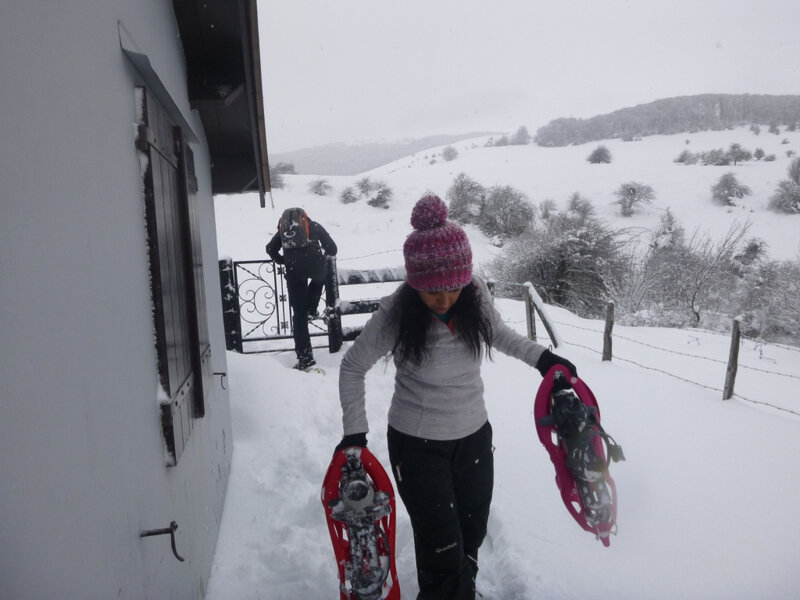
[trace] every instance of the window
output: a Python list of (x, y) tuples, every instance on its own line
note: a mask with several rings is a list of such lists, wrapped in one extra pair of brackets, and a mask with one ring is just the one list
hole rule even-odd
[(212, 383), (197, 199), (197, 184), (192, 153), (182, 132), (149, 89), (142, 87), (136, 89), (138, 132), (136, 142), (142, 168), (156, 347), (162, 396), (160, 400), (162, 425), (168, 466), (175, 466), (188, 441), (195, 419), (204, 416), (207, 397)]

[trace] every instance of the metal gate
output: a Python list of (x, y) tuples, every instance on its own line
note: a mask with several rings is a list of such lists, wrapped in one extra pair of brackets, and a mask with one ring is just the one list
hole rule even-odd
[[(227, 349), (242, 353), (277, 352), (293, 350), (292, 311), (288, 298), (284, 266), (269, 260), (257, 260), (235, 261), (228, 259), (219, 261), (224, 324)], [(336, 257), (328, 257), (328, 270), (325, 283), (325, 307), (322, 317), (308, 324), (313, 348), (327, 348), (332, 354), (340, 349), (343, 342), (355, 339), (362, 327), (342, 328), (342, 316), (371, 313), (378, 309), (378, 300), (362, 300), (339, 302), (339, 285), (397, 282), (405, 280), (404, 268), (391, 268), (367, 270), (337, 270)], [(326, 338), (325, 343), (314, 345), (317, 338)]]

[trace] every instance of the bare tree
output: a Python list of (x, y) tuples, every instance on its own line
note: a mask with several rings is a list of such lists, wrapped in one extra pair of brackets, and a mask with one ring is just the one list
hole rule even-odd
[(676, 280), (678, 299), (692, 315), (691, 326), (697, 326), (708, 301), (715, 295), (725, 292), (731, 285), (724, 285), (735, 273), (733, 259), (740, 249), (744, 238), (750, 227), (749, 223), (743, 224), (735, 223), (721, 240), (715, 242), (707, 235), (694, 234), (688, 245), (688, 252), (684, 259), (679, 273), (680, 277)]

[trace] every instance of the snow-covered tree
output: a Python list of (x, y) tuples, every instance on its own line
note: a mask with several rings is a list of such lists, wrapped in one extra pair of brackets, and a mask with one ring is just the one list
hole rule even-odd
[(446, 194), (449, 216), (453, 220), (463, 224), (478, 222), (486, 194), (485, 188), (479, 183), (473, 180), (465, 173), (461, 173), (456, 176)]
[(752, 159), (753, 155), (749, 150), (744, 149), (741, 145), (742, 144), (734, 143), (730, 145), (727, 154), (727, 156), (731, 162), (735, 165), (739, 162), (747, 161)]
[(741, 274), (739, 283), (733, 295), (734, 306), (736, 313), (742, 315), (742, 323), (743, 333), (750, 337), (778, 340), (796, 344), (800, 339), (800, 261), (770, 261), (759, 255), (759, 259), (751, 263)]
[(684, 229), (668, 208), (660, 220), (659, 226), (652, 234), (649, 246), (650, 250), (653, 251), (683, 246), (685, 242), (685, 233)]
[(274, 167), (269, 170), (270, 187), (274, 189), (283, 189), (285, 184), (283, 174)]
[(552, 199), (548, 198), (543, 200), (539, 204), (539, 214), (542, 220), (546, 220), (550, 218), (554, 214), (557, 212), (557, 207), (556, 202)]
[(366, 197), (370, 195), (374, 188), (374, 184), (372, 182), (369, 177), (365, 176), (355, 182), (355, 186), (359, 193), (361, 195)]
[(296, 174), (295, 167), (293, 163), (282, 162), (278, 162), (273, 168), (274, 172), (281, 174)]
[(787, 168), (787, 173), (789, 180), (796, 184), (800, 185), (800, 158), (793, 160)]
[(517, 130), (511, 137), (509, 141), (510, 145), (526, 145), (531, 142), (532, 138), (526, 126), (520, 126)]
[(313, 193), (317, 195), (324, 196), (328, 194), (333, 188), (326, 178), (318, 178), (309, 182), (308, 186), (308, 190)]
[(458, 151), (452, 146), (448, 146), (443, 149), (442, 154), (442, 158), (446, 161), (451, 161), (458, 157)]
[(504, 135), (502, 135), (496, 140), (495, 140), (493, 145), (497, 147), (506, 146), (510, 145), (509, 144), (509, 140), (508, 136)]
[(358, 195), (352, 186), (348, 186), (341, 192), (340, 197), (340, 201), (345, 204), (355, 203), (358, 199)]
[(780, 181), (776, 191), (771, 198), (769, 203), (769, 207), (774, 210), (779, 212), (796, 214), (800, 212), (800, 158), (794, 158), (787, 169), (788, 179)]
[(615, 203), (619, 204), (621, 208), (621, 213), (624, 217), (633, 215), (635, 205), (643, 203), (650, 203), (656, 197), (652, 187), (642, 183), (633, 181), (622, 184), (615, 192), (617, 199)]
[(487, 192), (478, 221), (478, 225), (483, 233), (488, 237), (496, 236), (511, 237), (518, 236), (531, 225), (534, 214), (533, 208), (524, 193), (510, 186), (492, 186)]
[(568, 211), (577, 215), (580, 219), (585, 220), (594, 216), (595, 214), (595, 209), (592, 203), (587, 199), (583, 197), (580, 193), (576, 191), (570, 197), (568, 201)]
[(751, 191), (749, 187), (739, 183), (734, 173), (728, 172), (720, 177), (717, 183), (711, 187), (712, 198), (715, 203), (725, 206), (734, 206), (737, 199), (741, 199), (746, 195), (750, 195)]
[(604, 314), (607, 301), (613, 298), (627, 271), (628, 262), (624, 254), (624, 242), (618, 232), (609, 229), (593, 216), (567, 210), (562, 213), (552, 212), (547, 219), (541, 219), (525, 232), (505, 245), (503, 254), (491, 265), (492, 276), (499, 280), (522, 283), (530, 280), (547, 302), (566, 307), (583, 316), (598, 317)]
[(393, 191), (383, 180), (373, 184), (372, 197), (366, 202), (371, 206), (375, 207), (388, 208), (388, 206), (393, 197)]
[(604, 145), (599, 145), (589, 155), (586, 160), (592, 164), (611, 163), (612, 161), (612, 156), (610, 150)]

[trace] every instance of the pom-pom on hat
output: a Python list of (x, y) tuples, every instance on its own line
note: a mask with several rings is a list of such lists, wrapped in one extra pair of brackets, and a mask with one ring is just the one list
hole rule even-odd
[(447, 220), (448, 209), (446, 205), (438, 196), (428, 195), (420, 199), (412, 210), (411, 223), (415, 230), (406, 238), (403, 249), (408, 283), (413, 288), (420, 291), (435, 292), (457, 289), (465, 286), (472, 281), (472, 252), (465, 231), (455, 223)]

